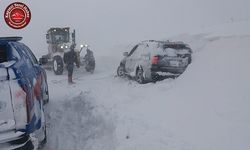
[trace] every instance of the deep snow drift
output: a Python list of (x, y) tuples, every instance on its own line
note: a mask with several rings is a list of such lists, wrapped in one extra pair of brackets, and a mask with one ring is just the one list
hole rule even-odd
[[(72, 85), (68, 85), (66, 81), (66, 73), (61, 76), (55, 76), (52, 72), (48, 71), (48, 77), (50, 93), (50, 102), (47, 107), (48, 135), (48, 145), (43, 149), (54, 150), (84, 150), (150, 150), (154, 149), (159, 150), (245, 150), (250, 149), (250, 87), (250, 72), (249, 68), (250, 62), (250, 53), (249, 49), (250, 37), (249, 22), (235, 24), (225, 24), (223, 29), (215, 28), (204, 33), (192, 35), (185, 34), (172, 38), (174, 39), (181, 40), (188, 43), (194, 51), (193, 58), (193, 62), (181, 76), (175, 80), (169, 79), (159, 82), (140, 85), (133, 81), (122, 79), (114, 76), (121, 57), (117, 52), (102, 58), (97, 58), (97, 71), (92, 75), (84, 71), (77, 71), (74, 75), (76, 84)], [(115, 48), (114, 51), (120, 51)], [(239, 31), (237, 35), (235, 31)], [(121, 52), (125, 50), (121, 48)]]

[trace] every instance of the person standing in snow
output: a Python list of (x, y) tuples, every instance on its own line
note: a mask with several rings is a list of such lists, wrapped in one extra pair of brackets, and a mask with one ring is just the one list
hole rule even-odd
[(73, 76), (74, 62), (79, 69), (79, 63), (77, 57), (77, 53), (73, 50), (75, 49), (75, 45), (73, 43), (70, 47), (70, 51), (65, 53), (64, 56), (63, 61), (64, 59), (64, 62), (66, 65), (68, 72), (68, 83), (71, 84), (75, 83), (74, 81), (73, 83), (72, 74)]

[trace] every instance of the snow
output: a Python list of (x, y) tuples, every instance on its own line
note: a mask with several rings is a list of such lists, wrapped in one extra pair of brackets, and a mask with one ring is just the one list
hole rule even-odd
[(11, 66), (15, 63), (17, 62), (13, 60), (10, 61), (1, 63), (0, 62), (0, 67), (3, 68), (7, 68)]
[(49, 150), (53, 150), (57, 149), (64, 150), (72, 149), (77, 150), (149, 150), (153, 149), (162, 150), (232, 150), (238, 149), (243, 150), (250, 149), (250, 145), (249, 141), (250, 137), (250, 87), (249, 72), (250, 56), (249, 46), (250, 38), (248, 27), (249, 22), (239, 24), (223, 24), (223, 30), (214, 28), (213, 33), (205, 31), (195, 34), (183, 34), (172, 38), (171, 40), (175, 40), (182, 41), (189, 44), (193, 51), (193, 61), (182, 75), (176, 79), (169, 79), (155, 83), (149, 83), (144, 85), (140, 85), (133, 81), (116, 77), (116, 69), (122, 56), (116, 56), (117, 52), (105, 57), (96, 57), (97, 67), (94, 74), (90, 74), (84, 71), (84, 69), (74, 71), (74, 79), (77, 84), (67, 85), (67, 71), (61, 76), (55, 76), (51, 71), (47, 71), (50, 94), (50, 103), (46, 106), (47, 114), (46, 114), (48, 125), (48, 143), (44, 149)]

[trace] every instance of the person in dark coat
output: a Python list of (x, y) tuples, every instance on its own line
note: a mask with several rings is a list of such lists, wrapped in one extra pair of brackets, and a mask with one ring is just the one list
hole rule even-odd
[(64, 56), (64, 63), (66, 64), (68, 72), (68, 83), (71, 84), (76, 82), (73, 82), (72, 76), (73, 74), (74, 64), (74, 62), (79, 69), (79, 63), (77, 57), (77, 53), (73, 50), (75, 49), (75, 45), (73, 43), (70, 47), (70, 51), (65, 53)]

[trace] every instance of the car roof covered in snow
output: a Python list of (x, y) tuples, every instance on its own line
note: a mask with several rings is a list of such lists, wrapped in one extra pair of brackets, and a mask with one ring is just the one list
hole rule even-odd
[(168, 40), (166, 41), (151, 40), (146, 40), (141, 42), (142, 43), (154, 43), (168, 45), (181, 45), (189, 47), (187, 46), (189, 45), (181, 41), (172, 42)]
[(16, 42), (17, 41), (21, 41), (22, 39), (22, 37), (14, 36), (12, 37), (0, 37), (0, 41), (12, 41)]
[(179, 49), (191, 49), (189, 45), (181, 41), (174, 41), (176, 42), (168, 41), (169, 40), (165, 41), (150, 40), (146, 40), (144, 41), (143, 41), (139, 44), (146, 45), (148, 47), (154, 48), (154, 49), (158, 48), (162, 48), (164, 49), (168, 48)]

